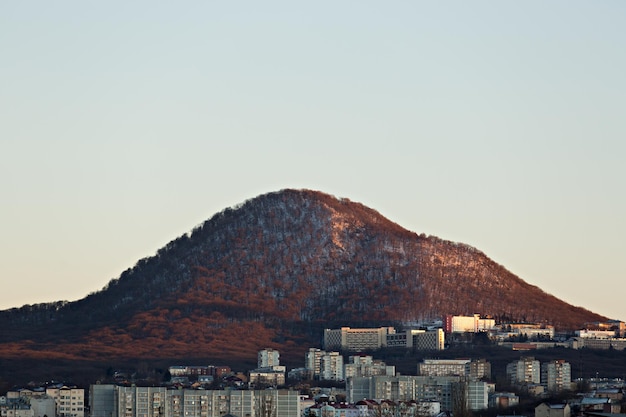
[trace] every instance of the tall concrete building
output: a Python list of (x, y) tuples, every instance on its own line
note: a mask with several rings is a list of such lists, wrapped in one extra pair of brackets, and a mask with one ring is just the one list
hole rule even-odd
[(269, 368), (280, 365), (280, 355), (278, 351), (270, 348), (266, 348), (258, 352), (258, 363), (257, 368)]
[(324, 334), (324, 349), (335, 349), (349, 351), (361, 351), (374, 350), (386, 347), (388, 334), (395, 334), (395, 329), (392, 327), (370, 328), (363, 328), (353, 329), (349, 327), (343, 327), (339, 329), (325, 329)]
[[(109, 385), (92, 386), (91, 391), (96, 394), (90, 401), (92, 417), (223, 417), (229, 414), (234, 416), (263, 417), (270, 415), (277, 417), (291, 417), (300, 415), (300, 400), (298, 391), (282, 390), (248, 391), (236, 390), (167, 390), (162, 387), (122, 387)], [(109, 403), (113, 396), (113, 404)]]
[(115, 385), (109, 384), (96, 384), (90, 386), (89, 404), (91, 412), (90, 417), (112, 417), (116, 411), (116, 394)]
[(319, 379), (321, 380), (344, 381), (344, 369), (343, 356), (337, 352), (327, 352), (321, 356), (320, 363), (320, 372)]
[(456, 333), (469, 332), (473, 333), (490, 330), (495, 327), (495, 319), (491, 318), (481, 318), (479, 314), (475, 314), (472, 316), (455, 316), (449, 315), (445, 317), (444, 326), (445, 333)]
[(569, 363), (563, 360), (556, 360), (552, 361), (546, 362), (541, 365), (541, 383), (547, 392), (558, 392), (571, 389), (571, 367)]
[(305, 354), (305, 368), (310, 372), (310, 376), (313, 380), (315, 377), (319, 377), (321, 370), (321, 359), (322, 355), (326, 353), (325, 351), (318, 348), (310, 348)]
[(443, 329), (426, 330), (418, 329), (413, 329), (400, 332), (387, 334), (387, 338), (386, 347), (400, 347), (417, 350), (443, 350), (445, 347), (445, 334)]
[(395, 402), (400, 401), (436, 402), (440, 404), (441, 410), (451, 411), (455, 400), (460, 401), (466, 401), (468, 409), (477, 410), (487, 408), (488, 404), (488, 384), (481, 381), (468, 381), (458, 376), (373, 376), (375, 377), (352, 378), (347, 381), (346, 389), (348, 402), (355, 402), (365, 399), (390, 400)]
[(360, 377), (384, 375), (395, 376), (395, 366), (387, 365), (382, 361), (378, 360), (374, 360), (372, 356), (366, 355), (355, 355), (353, 356), (349, 356), (348, 362), (344, 366), (344, 375), (345, 379), (353, 377)]
[(509, 381), (512, 385), (531, 384), (541, 384), (541, 369), (540, 362), (533, 357), (522, 357), (518, 360), (510, 363), (506, 365), (506, 374)]
[(85, 413), (85, 402), (84, 389), (81, 388), (64, 386), (60, 388), (46, 388), (46, 395), (55, 399), (57, 411), (57, 417), (84, 417)]
[(425, 359), (420, 363), (418, 365), (418, 375), (425, 376), (469, 376), (470, 366), (471, 359)]

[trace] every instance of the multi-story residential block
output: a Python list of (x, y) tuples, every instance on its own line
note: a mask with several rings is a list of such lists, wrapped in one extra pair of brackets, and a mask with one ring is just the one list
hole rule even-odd
[(33, 417), (39, 417), (54, 416), (55, 414), (56, 405), (54, 399), (49, 397), (47, 396), (37, 396), (30, 398), (29, 402), (33, 413)]
[(418, 375), (425, 376), (468, 376), (470, 369), (469, 365), (471, 361), (470, 359), (424, 359), (422, 363), (418, 363)]
[(266, 348), (258, 352), (258, 363), (257, 368), (267, 368), (280, 365), (280, 355), (278, 351), (270, 348)]
[(307, 371), (308, 369), (314, 379), (325, 380), (332, 380), (341, 381), (345, 379), (343, 357), (340, 353), (335, 351), (329, 352), (311, 347), (305, 354), (305, 364)]
[(541, 384), (541, 369), (540, 362), (533, 357), (522, 357), (518, 360), (507, 364), (506, 371), (507, 378), (512, 385), (535, 384)]
[(343, 374), (344, 369), (343, 356), (337, 352), (327, 352), (321, 356), (320, 363), (320, 372), (319, 379), (323, 380), (344, 381), (344, 372)]
[(305, 354), (305, 368), (311, 372), (311, 378), (315, 378), (320, 376), (321, 370), (321, 358), (326, 352), (323, 350), (316, 348), (310, 348)]
[(200, 376), (212, 376), (217, 378), (231, 373), (230, 367), (226, 366), (216, 366), (212, 365), (204, 366), (194, 366), (183, 365), (179, 366), (170, 366), (168, 370), (172, 377), (190, 377), (198, 380)]
[(586, 328), (590, 329), (603, 330), (609, 330), (614, 332), (616, 337), (626, 337), (626, 323), (622, 321), (618, 320), (609, 320), (605, 322), (599, 322), (587, 323), (585, 324)]
[(563, 360), (553, 360), (555, 361), (546, 362), (541, 365), (541, 383), (548, 392), (558, 392), (571, 389), (571, 367), (569, 363)]
[(84, 389), (75, 387), (62, 386), (61, 388), (50, 387), (46, 389), (46, 395), (47, 395), (55, 400), (57, 412), (57, 417), (84, 417), (85, 413), (85, 402)]
[(34, 417), (33, 410), (30, 405), (28, 397), (10, 396), (8, 392), (6, 396), (0, 396), (0, 417)]
[(576, 336), (582, 338), (606, 339), (613, 338), (617, 336), (615, 330), (592, 330), (582, 329), (584, 330), (579, 330), (575, 332)]
[(344, 378), (373, 376), (386, 375), (395, 376), (395, 366), (390, 366), (379, 360), (374, 360), (372, 356), (366, 355), (356, 355), (354, 356), (349, 356), (349, 363), (344, 365)]
[(370, 328), (363, 328), (353, 329), (349, 327), (343, 327), (339, 329), (325, 329), (324, 334), (324, 349), (336, 349), (348, 351), (359, 351), (374, 350), (386, 347), (387, 339), (387, 334), (395, 334), (395, 329), (392, 327)]
[(115, 385), (109, 384), (94, 384), (90, 386), (89, 397), (90, 417), (112, 417), (116, 410)]
[(466, 396), (468, 403), (468, 408), (475, 411), (484, 409), (488, 408), (489, 392), (489, 388), (487, 383), (481, 381), (471, 380), (465, 382)]
[(263, 386), (270, 386), (275, 388), (281, 386), (285, 385), (285, 372), (277, 371), (270, 368), (265, 368), (263, 369), (257, 369), (249, 372), (249, 386), (259, 388)]
[[(287, 390), (271, 390), (255, 391), (233, 390), (167, 390), (162, 387), (123, 387), (111, 385), (91, 386), (91, 390), (95, 395), (89, 399), (93, 417), (222, 417), (228, 414), (236, 416), (263, 417), (269, 415), (277, 417), (291, 417), (300, 415), (300, 397), (298, 392)], [(113, 396), (113, 404), (108, 403)]]
[(626, 349), (626, 338), (605, 338), (601, 339), (595, 338), (583, 338), (577, 337), (572, 339), (571, 343), (571, 347), (574, 349), (588, 348), (591, 349), (603, 349), (605, 350), (609, 349), (622, 350)]
[(418, 375), (431, 376), (463, 376), (468, 377), (473, 380), (482, 379), (491, 379), (491, 364), (484, 359), (475, 360), (465, 359), (424, 359), (418, 366)]
[(484, 359), (479, 359), (477, 360), (472, 360), (469, 365), (469, 376), (471, 379), (490, 380), (491, 378), (491, 363)]
[[(346, 389), (348, 401), (352, 402), (367, 398), (387, 399), (393, 401), (430, 401), (440, 403), (443, 410), (452, 410), (454, 398), (463, 398), (471, 410), (485, 409), (488, 404), (488, 384), (481, 381), (468, 381), (458, 376), (373, 376), (375, 377), (352, 378), (347, 381)], [(454, 397), (458, 395), (463, 397)]]
[(21, 389), (14, 391), (8, 391), (6, 397), (0, 397), (0, 417), (7, 417), (10, 415), (20, 415), (27, 414), (31, 417), (37, 417), (56, 416), (57, 412), (57, 404), (55, 399), (47, 395), (45, 388), (36, 388), (34, 389)]
[(400, 347), (418, 350), (443, 350), (445, 347), (445, 334), (443, 329), (424, 330), (420, 329), (414, 329), (401, 332), (387, 334), (386, 347)]
[(555, 335), (555, 329), (552, 325), (529, 323), (503, 323), (495, 327), (496, 332), (492, 336), (496, 339), (503, 341), (512, 338), (524, 337), (530, 339), (547, 339), (552, 340)]
[(481, 318), (479, 314), (475, 314), (472, 316), (455, 316), (449, 315), (445, 317), (444, 326), (444, 331), (447, 333), (457, 333), (470, 332), (474, 333), (484, 331), (489, 331), (495, 327), (495, 319), (489, 318)]

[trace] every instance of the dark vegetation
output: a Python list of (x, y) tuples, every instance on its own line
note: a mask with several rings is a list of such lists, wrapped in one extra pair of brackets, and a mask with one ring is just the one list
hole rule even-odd
[(601, 316), (563, 302), (520, 279), (473, 247), (410, 232), (363, 205), (314, 191), (286, 190), (258, 197), (232, 209), (227, 209), (165, 246), (153, 257), (142, 259), (101, 290), (75, 302), (62, 302), (25, 306), (0, 312), (3, 330), (0, 334), (0, 356), (8, 373), (19, 360), (79, 361), (84, 364), (140, 359), (150, 361), (208, 356), (215, 362), (234, 361), (253, 362), (259, 348), (270, 347), (280, 349), (283, 360), (300, 362), (307, 347), (321, 345), (322, 330), (329, 327), (394, 325), (451, 314), (488, 314), (501, 319), (550, 323), (561, 329), (577, 329), (585, 322), (603, 320)]

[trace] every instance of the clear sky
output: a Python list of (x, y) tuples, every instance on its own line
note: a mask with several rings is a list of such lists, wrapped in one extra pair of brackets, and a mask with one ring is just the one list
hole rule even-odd
[(445, 1), (182, 2), (124, 1), (89, 2), (77, 1), (0, 1), (0, 309), (56, 300), (76, 300), (98, 290), (124, 270), (223, 209), (264, 193), (285, 188), (316, 189), (363, 203), (410, 230), (470, 244), (527, 281), (571, 303), (617, 319), (626, 320), (626, 102), (626, 4), (622, 1)]

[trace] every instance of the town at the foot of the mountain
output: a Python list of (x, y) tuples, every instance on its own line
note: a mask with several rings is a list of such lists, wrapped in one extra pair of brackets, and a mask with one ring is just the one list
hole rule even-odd
[(0, 399), (0, 417), (379, 417), (491, 417), (498, 416), (555, 417), (622, 417), (626, 415), (625, 385), (626, 367), (626, 323), (617, 320), (589, 323), (576, 332), (558, 333), (551, 325), (531, 323), (497, 323), (492, 317), (454, 316), (413, 324), (404, 328), (386, 327), (326, 329), (320, 337), (320, 346), (307, 348), (297, 366), (281, 364), (280, 347), (259, 346), (256, 369), (239, 369), (228, 363), (193, 363), (175, 362), (152, 368), (149, 361), (133, 366), (126, 364), (119, 368), (112, 364), (97, 379), (81, 386), (70, 380), (33, 381), (19, 386), (8, 386)]

